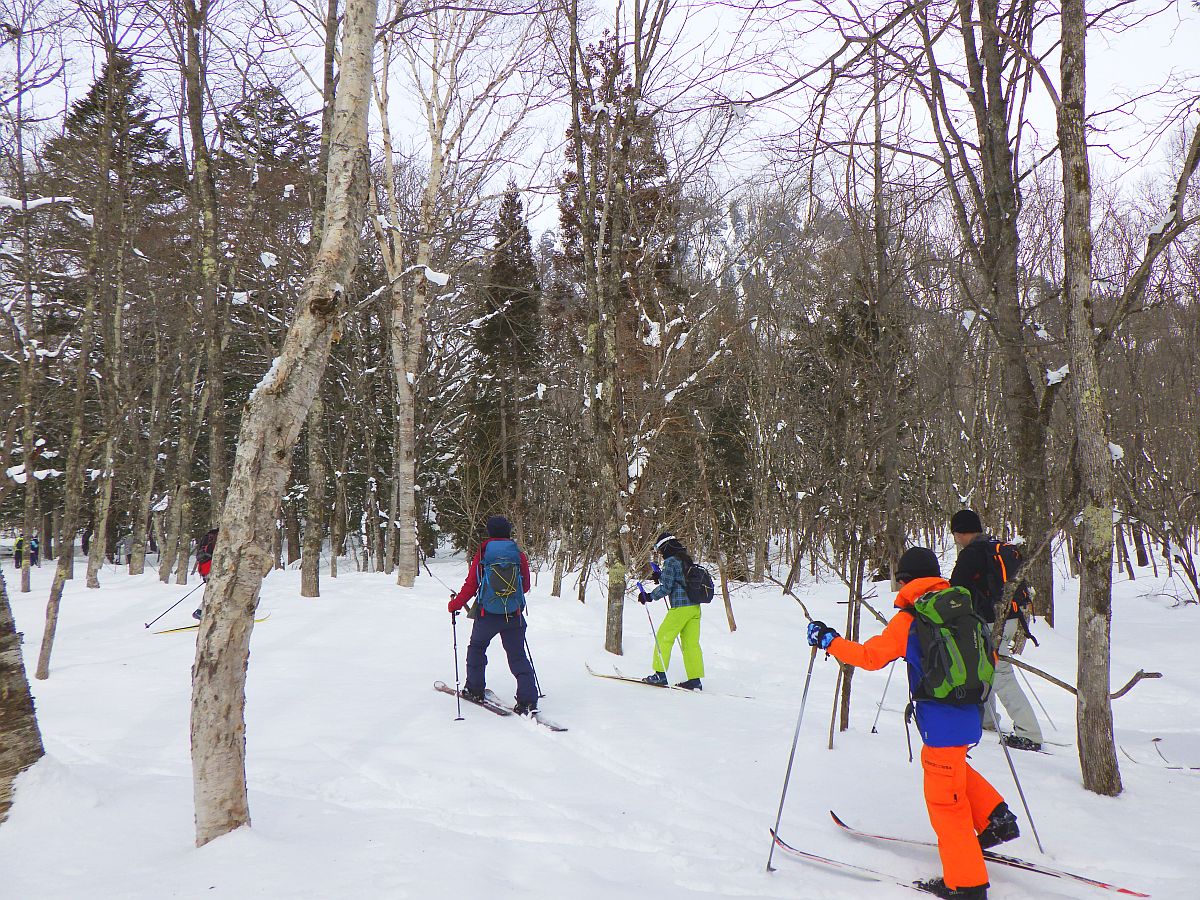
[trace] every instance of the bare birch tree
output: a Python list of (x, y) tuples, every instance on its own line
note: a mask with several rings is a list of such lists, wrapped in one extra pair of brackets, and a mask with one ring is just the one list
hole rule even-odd
[(276, 521), (296, 442), (320, 384), (334, 329), (357, 258), (366, 190), (367, 131), (377, 0), (348, 0), (344, 14), (339, 76), (331, 125), (322, 242), (279, 355), (246, 404), (240, 434), (210, 580), (206, 590), (193, 675), (191, 733), (197, 846), (250, 822), (245, 773), (245, 686), (251, 633), (262, 580), (271, 567)]
[[(535, 76), (543, 51), (539, 33), (542, 23), (532, 10), (515, 16), (500, 3), (487, 2), (466, 8), (432, 6), (415, 15), (404, 13), (405, 4), (394, 1), (385, 18), (398, 29), (382, 35), (382, 63), (375, 89), (383, 139), (382, 215), (372, 219), (389, 280), (391, 302), (391, 349), (398, 424), (395, 435), (392, 527), (398, 529), (396, 540), (397, 585), (412, 587), (418, 569), (418, 547), (416, 537), (416, 390), (425, 357), (426, 319), (431, 297), (450, 273), (434, 272), (436, 245), (449, 243), (445, 219), (474, 204), (507, 160), (528, 110), (538, 103), (542, 93)], [(390, 118), (390, 66), (399, 57), (423, 115), (428, 167), (414, 222), (406, 229), (396, 188), (395, 151)]]

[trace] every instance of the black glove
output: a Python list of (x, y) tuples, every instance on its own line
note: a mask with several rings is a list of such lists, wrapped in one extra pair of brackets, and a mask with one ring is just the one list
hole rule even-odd
[(639, 591), (638, 602), (644, 604), (651, 603), (653, 598), (647, 593), (643, 591)]

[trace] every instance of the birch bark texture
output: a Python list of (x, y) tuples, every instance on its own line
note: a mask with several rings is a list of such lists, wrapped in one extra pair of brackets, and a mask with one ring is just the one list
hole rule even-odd
[(322, 241), (279, 355), (247, 402), (233, 465), (198, 636), (193, 676), (191, 735), (197, 847), (250, 822), (245, 773), (245, 688), (250, 638), (262, 580), (272, 565), (271, 546), (294, 446), (317, 392), (328, 355), (336, 319), (357, 258), (367, 182), (367, 125), (377, 0), (348, 0), (344, 15), (340, 73), (332, 120)]
[(16, 632), (5, 581), (0, 574), (0, 824), (5, 821), (13, 801), (12, 788), (17, 775), (35, 763), (44, 753), (33, 702), (22, 655), (20, 635)]
[(1091, 186), (1086, 134), (1086, 0), (1065, 0), (1062, 7), (1061, 97), (1058, 113), (1058, 136), (1062, 162), (1063, 200), (1064, 299), (1068, 314), (1067, 331), (1071, 378), (1070, 401), (1076, 441), (1074, 460), (1083, 506), (1076, 536), (1082, 565), (1079, 596), (1077, 737), (1084, 788), (1101, 795), (1116, 796), (1123, 790), (1114, 740), (1109, 682), (1110, 678), (1113, 533), (1112, 461), (1105, 429), (1105, 415), (1093, 323), (1091, 288), (1092, 276)]

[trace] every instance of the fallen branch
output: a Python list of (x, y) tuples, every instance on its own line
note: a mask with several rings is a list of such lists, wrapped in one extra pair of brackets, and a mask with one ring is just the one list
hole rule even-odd
[[(1037, 675), (1069, 692), (1073, 695), (1077, 695), (1078, 691), (1075, 687), (1031, 665), (1011, 656), (999, 655), (1000, 659), (1006, 660), (1015, 666), (1033, 674)], [(1140, 681), (1144, 679), (1157, 679), (1163, 677), (1162, 673), (1139, 670), (1122, 688), (1115, 692), (1109, 694), (1110, 699), (1117, 699), (1125, 695)]]

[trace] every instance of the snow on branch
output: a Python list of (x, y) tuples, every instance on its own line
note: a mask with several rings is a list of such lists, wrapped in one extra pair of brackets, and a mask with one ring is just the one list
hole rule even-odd
[(428, 266), (424, 266), (424, 275), (427, 280), (441, 287), (445, 287), (448, 283), (450, 279), (450, 275), (446, 273), (442, 273), (435, 271)]
[(1056, 370), (1046, 369), (1046, 382), (1047, 386), (1054, 386), (1065, 380), (1069, 373), (1069, 365), (1065, 365)]
[(725, 346), (725, 340), (722, 338), (720, 348), (713, 353), (705, 362), (705, 363), (674, 389), (667, 393), (664, 399), (664, 406), (671, 404), (675, 398), (679, 394), (684, 390), (694, 384), (701, 374), (714, 362), (719, 358), (731, 352)]
[(56, 196), (28, 199), (23, 205), (21, 200), (0, 195), (0, 207), (17, 211), (32, 210), (48, 205), (58, 203), (73, 203), (75, 198), (68, 196)]

